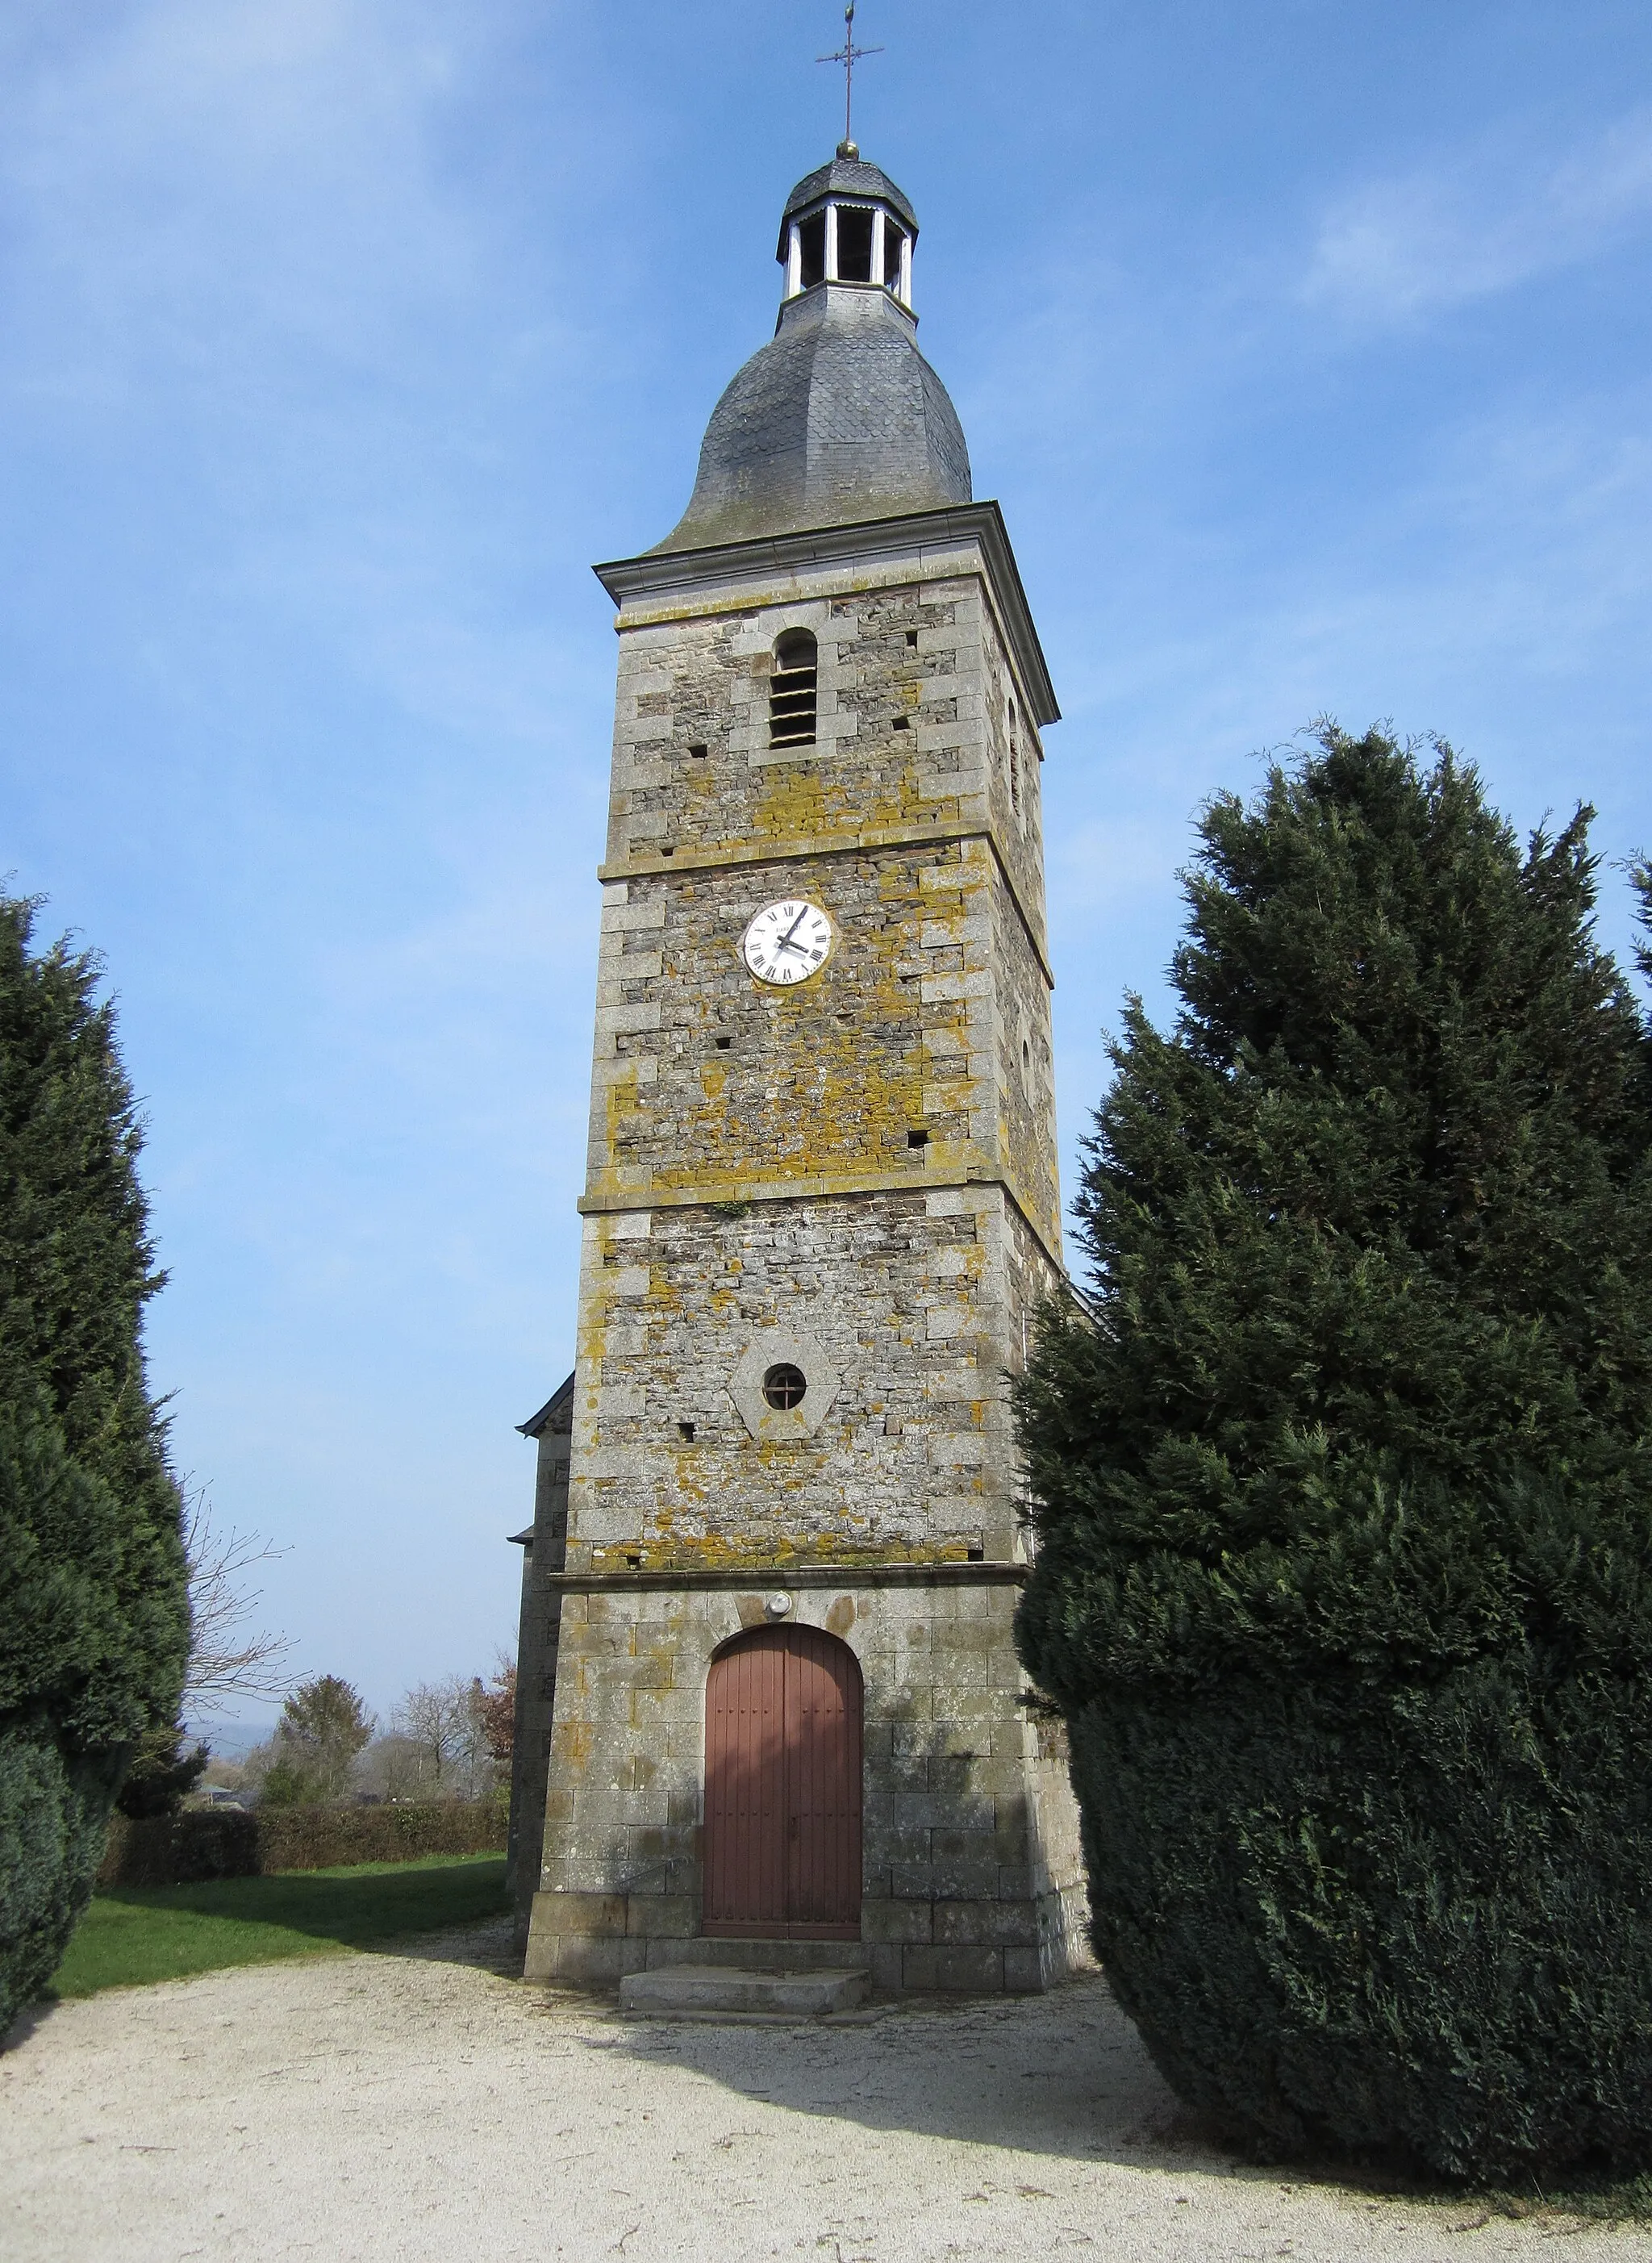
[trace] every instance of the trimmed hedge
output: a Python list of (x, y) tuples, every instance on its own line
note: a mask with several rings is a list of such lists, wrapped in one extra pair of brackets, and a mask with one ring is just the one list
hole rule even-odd
[(1613, 960), (1597, 946), (1586, 813), (1522, 848), (1465, 766), (1326, 728), (1317, 750), (1271, 770), (1257, 803), (1220, 795), (1204, 813), (1174, 977), (1182, 1010), (1166, 1036), (1131, 1001), (1077, 1206), (1097, 1279), (1088, 1316), (1050, 1315), (1018, 1399), (1042, 1544), (1017, 1622), (1022, 1659), (1070, 1723), (1098, 1954), (1178, 2094), (1274, 2150), (1310, 2150), (1465, 2178), (1550, 2181), (1586, 2170), (1633, 2177), (1652, 2164), (1652, 1033)]
[(147, 1384), (141, 1340), (142, 1307), (160, 1286), (136, 1166), (142, 1139), (136, 1106), (119, 1060), (110, 1007), (97, 1002), (98, 963), (61, 944), (38, 954), (32, 944), (34, 906), (0, 893), (0, 2035), (48, 1982), (89, 1897), (105, 1822), (129, 1759), (148, 1729), (176, 1719), (191, 1634), (179, 1495), (167, 1465), (163, 1422)]
[(506, 1851), (506, 1819), (499, 1803), (482, 1801), (356, 1808), (315, 1806), (253, 1811), (220, 1808), (138, 1820), (113, 1818), (96, 1881), (98, 1888), (157, 1886), (213, 1879), (417, 1859), (436, 1854), (464, 1855)]

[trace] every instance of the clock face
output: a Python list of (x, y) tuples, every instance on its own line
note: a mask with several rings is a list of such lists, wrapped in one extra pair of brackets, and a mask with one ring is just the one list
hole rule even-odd
[(742, 941), (742, 955), (752, 975), (766, 983), (786, 987), (806, 980), (821, 968), (833, 946), (833, 929), (826, 912), (805, 899), (797, 898), (773, 902), (758, 912), (747, 925)]

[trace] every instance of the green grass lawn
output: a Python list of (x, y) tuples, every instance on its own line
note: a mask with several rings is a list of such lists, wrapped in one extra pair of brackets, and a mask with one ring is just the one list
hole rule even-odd
[(148, 1889), (117, 1889), (95, 1896), (54, 1977), (50, 1992), (61, 1998), (82, 1997), (112, 1987), (147, 1984), (226, 1967), (375, 1945), (402, 1936), (494, 1920), (507, 1910), (504, 1857), (486, 1855), (447, 1856)]

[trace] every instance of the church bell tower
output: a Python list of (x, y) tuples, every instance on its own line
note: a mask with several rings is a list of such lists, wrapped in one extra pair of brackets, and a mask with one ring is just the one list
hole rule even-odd
[(531, 1572), (554, 1665), (542, 1850), (526, 1956), (529, 1977), (596, 1983), (667, 1963), (857, 1964), (884, 1987), (1037, 1989), (1063, 1971), (1083, 1932), (1080, 1858), (1064, 1756), (1025, 1698), (1010, 1626), (1026, 1560), (1006, 1384), (1022, 1361), (1032, 1307), (1062, 1284), (1039, 773), (1056, 700), (998, 505), (973, 501), (967, 448), (952, 401), (917, 345), (913, 276), (919, 222), (901, 190), (848, 145), (791, 192), (778, 235), (784, 289), (775, 336), (736, 375), (711, 414), (687, 513), (654, 550), (596, 569), (617, 611), (618, 667), (566, 1500), (535, 1535)]

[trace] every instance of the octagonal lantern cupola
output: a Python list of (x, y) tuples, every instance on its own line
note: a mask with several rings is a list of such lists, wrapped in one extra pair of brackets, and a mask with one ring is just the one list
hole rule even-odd
[(785, 298), (791, 299), (826, 282), (868, 285), (889, 290), (904, 307), (911, 309), (913, 252), (919, 228), (915, 214), (905, 196), (879, 168), (862, 161), (853, 143), (844, 143), (833, 162), (807, 177), (794, 190), (784, 210), (776, 256), (785, 271)]
[(918, 347), (911, 278), (918, 221), (910, 202), (889, 177), (844, 143), (832, 162), (802, 179), (784, 204), (776, 252), (785, 278), (775, 336), (744, 365), (724, 392), (706, 427), (694, 490), (683, 518), (656, 550), (676, 552), (950, 507), (972, 500), (965, 437), (945, 387)]

